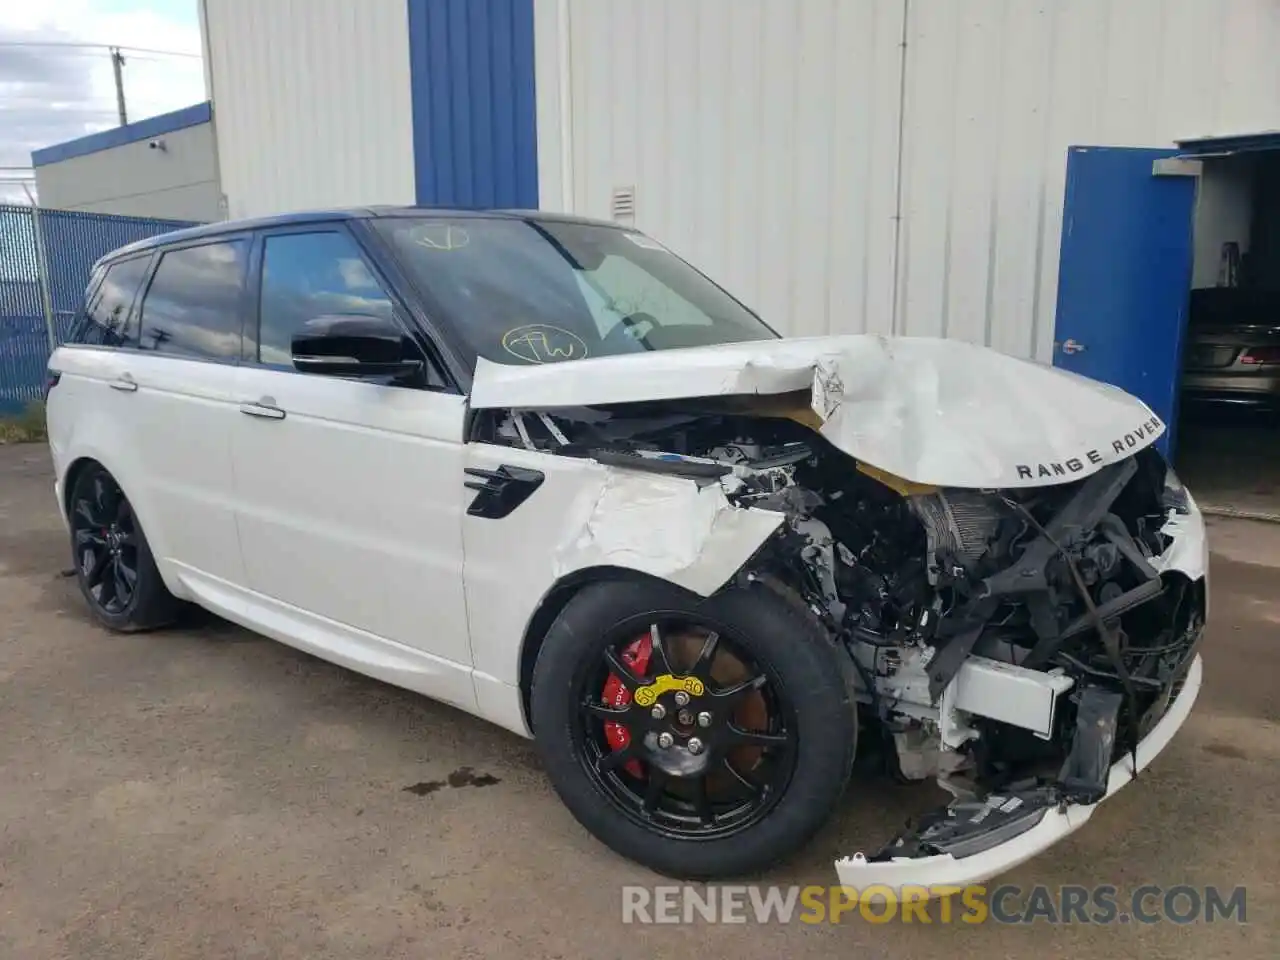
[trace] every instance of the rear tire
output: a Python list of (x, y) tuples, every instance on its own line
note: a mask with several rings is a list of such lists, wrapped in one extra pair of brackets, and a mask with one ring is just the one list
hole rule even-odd
[(70, 492), (68, 513), (71, 532), (71, 553), (77, 581), (95, 619), (109, 629), (119, 632), (135, 632), (164, 626), (176, 618), (180, 605), (163, 583), (144, 533), (127, 498), (109, 472), (99, 464), (90, 464), (79, 472)]
[[(539, 653), (533, 677), (531, 711), (536, 739), (553, 785), (578, 822), (613, 850), (665, 875), (688, 879), (710, 879), (755, 873), (796, 852), (829, 818), (844, 792), (856, 750), (857, 721), (847, 656), (808, 611), (758, 582), (703, 598), (658, 581), (608, 581), (587, 586), (568, 603), (552, 626)], [(636, 662), (637, 644), (647, 644), (652, 654)], [(632, 675), (622, 696), (617, 679), (621, 671)], [(676, 646), (695, 651), (678, 664)], [(708, 637), (713, 634), (711, 659), (704, 662)], [(749, 680), (722, 679), (727, 669)], [(626, 730), (625, 746), (619, 747), (619, 729)], [(625, 700), (624, 714), (609, 712)], [(755, 719), (743, 720), (749, 706)]]

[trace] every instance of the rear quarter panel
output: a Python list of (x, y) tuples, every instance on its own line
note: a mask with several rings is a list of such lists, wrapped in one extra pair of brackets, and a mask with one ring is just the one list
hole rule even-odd
[[(129, 494), (131, 504), (146, 533), (153, 551), (158, 557), (165, 554), (164, 529), (153, 522), (154, 512), (140, 468), (141, 459), (135, 445), (134, 431), (129, 427), (134, 415), (128, 402), (134, 396), (113, 389), (108, 385), (127, 371), (127, 361), (120, 351), (80, 346), (58, 348), (50, 358), (49, 370), (60, 375), (57, 385), (50, 390), (46, 403), (47, 427), (50, 449), (55, 471), (55, 487), (65, 522), (68, 476), (72, 466), (86, 459), (101, 463)], [(166, 574), (164, 579), (172, 592), (178, 585)]]

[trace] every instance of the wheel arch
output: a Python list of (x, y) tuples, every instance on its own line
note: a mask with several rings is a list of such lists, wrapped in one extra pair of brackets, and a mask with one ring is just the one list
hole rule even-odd
[(658, 577), (625, 567), (603, 565), (576, 570), (558, 579), (543, 595), (528, 622), (521, 643), (519, 659), (519, 685), (522, 711), (527, 728), (534, 734), (531, 712), (532, 678), (539, 653), (552, 625), (571, 600), (584, 589), (597, 583), (627, 581), (662, 583), (677, 589), (685, 589)]
[(87, 455), (82, 455), (73, 460), (66, 469), (62, 478), (61, 492), (62, 506), (65, 515), (69, 520), (71, 516), (71, 494), (76, 482), (85, 469), (92, 465), (100, 466), (114, 477), (115, 475), (108, 467), (95, 457)]
[(107, 472), (115, 481), (128, 499), (132, 510), (145, 533), (162, 580), (168, 590), (176, 596), (186, 598), (186, 594), (182, 585), (173, 575), (167, 563), (163, 562), (163, 532), (152, 521), (151, 505), (145, 496), (139, 496), (139, 491), (126, 470), (124, 476), (114, 468), (110, 458), (105, 458), (95, 450), (82, 452), (72, 459), (63, 473), (60, 494), (62, 507), (69, 527), (71, 522), (71, 497), (75, 484), (84, 471), (92, 466), (98, 466)]

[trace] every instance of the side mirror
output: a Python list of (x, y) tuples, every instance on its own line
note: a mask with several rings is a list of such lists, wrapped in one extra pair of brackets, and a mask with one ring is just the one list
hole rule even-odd
[(385, 319), (363, 315), (335, 315), (318, 317), (307, 323), (306, 328), (293, 336), (291, 346), (294, 368), (301, 372), (360, 379), (398, 379), (418, 373), (422, 367), (421, 359), (406, 356), (405, 336), (396, 325)]

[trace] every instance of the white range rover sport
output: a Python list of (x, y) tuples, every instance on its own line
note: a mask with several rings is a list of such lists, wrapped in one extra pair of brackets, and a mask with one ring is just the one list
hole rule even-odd
[(981, 881), (1035, 855), (1077, 828), (1160, 752), (1187, 717), (1200, 686), (1207, 564), (1203, 518), (1155, 446), (1166, 427), (1142, 402), (1113, 387), (962, 342), (866, 335), (787, 339), (659, 242), (629, 228), (548, 214), (374, 208), (217, 224), (152, 238), (114, 252), (96, 266), (74, 337), (50, 359), (49, 435), (78, 583), (95, 618), (116, 631), (168, 625), (186, 602), (333, 662), (452, 704), (537, 742), (551, 780), (576, 819), (610, 848), (668, 875), (702, 879), (751, 873), (798, 850), (868, 772), (942, 783), (953, 801), (895, 835), (837, 859), (840, 881), (858, 888)]

